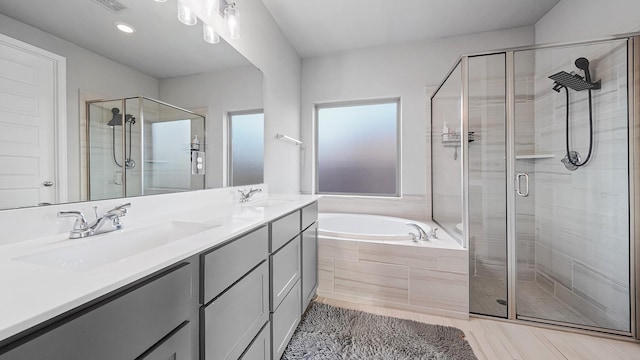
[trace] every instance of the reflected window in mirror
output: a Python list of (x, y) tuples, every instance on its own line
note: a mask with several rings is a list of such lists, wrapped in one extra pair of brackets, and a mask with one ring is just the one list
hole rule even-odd
[(263, 109), (229, 113), (228, 117), (229, 141), (229, 176), (228, 180), (229, 186), (238, 186), (262, 183), (264, 171), (264, 118)]

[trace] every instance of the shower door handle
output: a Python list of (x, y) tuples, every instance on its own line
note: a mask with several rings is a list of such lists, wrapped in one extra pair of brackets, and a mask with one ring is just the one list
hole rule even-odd
[[(528, 197), (529, 195), (529, 177), (528, 173), (524, 172), (525, 173), (519, 173), (516, 175), (515, 184), (516, 193), (520, 196), (523, 197)], [(525, 178), (525, 186), (526, 186), (524, 191), (521, 190), (521, 178)]]

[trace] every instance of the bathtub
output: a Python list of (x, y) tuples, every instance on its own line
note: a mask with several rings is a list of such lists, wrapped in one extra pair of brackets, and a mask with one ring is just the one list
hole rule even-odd
[(468, 251), (462, 247), (450, 236), (443, 231), (437, 231), (437, 237), (426, 241), (415, 241), (416, 229), (406, 223), (418, 224), (428, 234), (436, 227), (423, 222), (384, 216), (356, 214), (320, 213), (318, 225), (318, 295), (325, 298), (452, 317), (468, 320)]
[[(320, 213), (319, 218), (318, 236), (322, 238), (367, 241), (403, 245), (414, 245), (453, 249), (461, 249), (460, 245), (454, 240), (442, 231), (437, 231), (437, 238), (432, 237), (434, 227), (422, 222), (394, 217), (363, 214), (329, 213)], [(414, 224), (420, 226), (430, 238), (428, 241), (414, 241), (419, 232), (414, 227), (406, 224)]]

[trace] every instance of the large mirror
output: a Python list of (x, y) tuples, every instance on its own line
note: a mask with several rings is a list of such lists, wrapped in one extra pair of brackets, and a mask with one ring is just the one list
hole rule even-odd
[[(240, 140), (233, 144), (231, 139), (262, 139), (256, 131), (260, 126), (254, 116), (247, 136), (231, 135), (231, 118), (240, 114), (258, 114), (258, 122), (263, 121), (262, 72), (222, 39), (214, 35), (212, 43), (204, 41), (205, 30), (202, 21), (190, 27), (178, 21), (178, 0), (0, 0), (0, 170), (0, 209), (202, 189), (262, 182), (262, 144), (254, 141), (244, 147)], [(132, 33), (124, 33), (116, 27), (124, 23), (134, 29)], [(234, 182), (233, 172), (250, 175)]]

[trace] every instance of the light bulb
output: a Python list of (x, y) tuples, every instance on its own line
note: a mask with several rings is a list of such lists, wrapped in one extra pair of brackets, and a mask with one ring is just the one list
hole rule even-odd
[(189, 7), (185, 6), (181, 1), (178, 1), (178, 20), (186, 25), (195, 25), (197, 22), (197, 17), (192, 11)]
[(203, 22), (203, 38), (205, 42), (213, 44), (216, 44), (220, 42), (220, 38), (218, 34), (214, 30), (213, 26), (207, 24)]
[(231, 39), (237, 39), (240, 37), (239, 20), (239, 14), (238, 10), (233, 5), (229, 5), (224, 10), (224, 18), (228, 34)]

